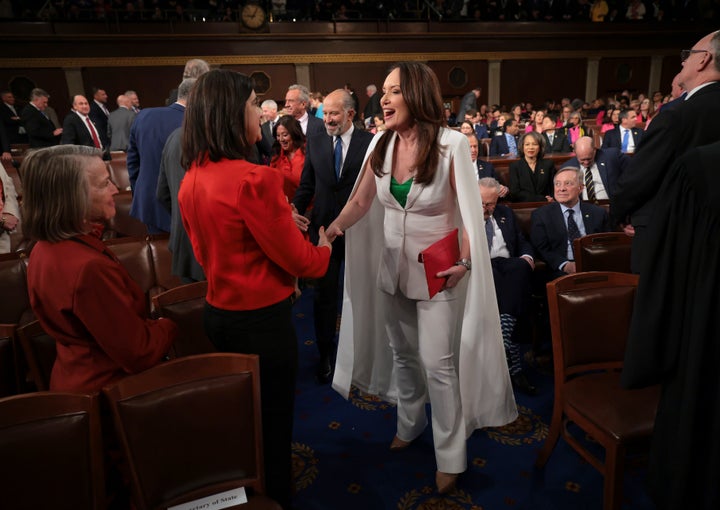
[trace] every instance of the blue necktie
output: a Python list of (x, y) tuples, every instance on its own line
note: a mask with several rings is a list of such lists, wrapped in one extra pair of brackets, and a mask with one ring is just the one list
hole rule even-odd
[(626, 153), (628, 148), (629, 138), (629, 130), (625, 130), (623, 135), (622, 142), (622, 147), (621, 149), (623, 153)]
[(574, 240), (581, 237), (581, 234), (578, 226), (574, 218), (575, 211), (572, 209), (568, 209), (567, 227), (568, 233), (568, 237), (570, 244), (571, 249), (574, 254), (573, 243)]
[(342, 140), (339, 135), (336, 139), (334, 154), (334, 160), (336, 177), (339, 181), (341, 172), (342, 164)]
[(508, 144), (509, 153), (514, 156), (517, 156), (518, 152), (517, 151), (517, 144), (514, 136), (511, 135), (506, 133)]
[(488, 245), (489, 250), (491, 251), (493, 242), (494, 234), (494, 229), (493, 227), (491, 218), (489, 218), (485, 220), (485, 228)]

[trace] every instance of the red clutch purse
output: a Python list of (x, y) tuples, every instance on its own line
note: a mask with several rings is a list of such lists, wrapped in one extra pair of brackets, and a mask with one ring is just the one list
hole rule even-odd
[(429, 246), (419, 254), (418, 261), (423, 263), (425, 271), (428, 288), (429, 296), (431, 298), (440, 291), (446, 279), (435, 276), (438, 272), (443, 271), (454, 265), (456, 261), (460, 258), (460, 252), (458, 238), (458, 229), (454, 229), (450, 234)]

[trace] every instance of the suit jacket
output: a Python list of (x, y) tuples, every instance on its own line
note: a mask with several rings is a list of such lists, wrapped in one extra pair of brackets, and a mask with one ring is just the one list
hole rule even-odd
[(365, 120), (369, 119), (373, 119), (374, 116), (382, 113), (382, 109), (380, 104), (380, 100), (381, 92), (377, 90), (373, 95), (369, 97), (368, 101), (364, 109), (363, 114)]
[(308, 120), (306, 136), (308, 137), (313, 134), (318, 133), (326, 133), (324, 121), (308, 113), (309, 117)]
[(30, 148), (36, 148), (47, 147), (57, 145), (59, 141), (59, 137), (52, 134), (56, 128), (52, 121), (48, 118), (32, 104), (28, 104), (23, 110), (21, 116), (21, 121), (27, 133)]
[(108, 121), (108, 128), (107, 135), (110, 140), (109, 150), (113, 151), (126, 151), (129, 143), (130, 130), (136, 115), (133, 110), (124, 107), (120, 107), (109, 114)]
[(690, 149), (720, 140), (720, 124), (717, 120), (720, 116), (720, 81), (705, 87), (693, 94), (690, 99), (671, 107), (665, 107), (652, 121), (648, 130), (643, 137), (628, 166), (628, 171), (623, 173), (618, 180), (615, 192), (611, 199), (611, 212), (615, 221), (624, 222), (629, 215), (634, 226), (646, 227), (654, 209), (654, 198), (670, 168), (680, 156)]
[(457, 118), (461, 122), (465, 119), (465, 115), (469, 109), (477, 109), (477, 98), (472, 90), (465, 94), (461, 100), (460, 106), (458, 111)]
[(478, 139), (479, 140), (485, 138), (490, 138), (486, 125), (482, 124), (477, 124), (475, 125), (474, 126), (475, 134)]
[(553, 142), (554, 143), (550, 144), (549, 136), (545, 133), (541, 134), (545, 138), (546, 144), (545, 154), (558, 153), (566, 153), (571, 151), (570, 144), (568, 139), (565, 133), (560, 129), (556, 129), (554, 133)]
[(525, 159), (521, 158), (520, 160), (513, 162), (509, 165), (509, 179), (510, 199), (515, 202), (541, 202), (546, 201), (545, 196), (553, 196), (553, 180), (556, 170), (553, 161), (549, 159), (545, 159), (537, 160), (535, 172), (533, 173)]
[(163, 150), (156, 194), (159, 202), (171, 215), (171, 226), (168, 247), (172, 255), (172, 274), (197, 281), (205, 280), (205, 276), (202, 268), (195, 257), (190, 240), (183, 224), (178, 201), (178, 196), (180, 185), (185, 174), (185, 170), (181, 164), (182, 150), (181, 146), (182, 138), (182, 128), (180, 127), (171, 133), (168, 138)]
[[(338, 215), (346, 203), (359, 173), (368, 147), (373, 137), (371, 133), (355, 128), (344, 161), (339, 182), (335, 176), (332, 138), (323, 128), (323, 132), (310, 135), (307, 139), (305, 163), (299, 186), (292, 201), (300, 213), (304, 214), (314, 196), (314, 203), (310, 218), (311, 223), (310, 234), (312, 241), (317, 243), (318, 231), (321, 226), (327, 227)], [(333, 251), (343, 246), (342, 238), (338, 238), (341, 242), (335, 242)]]
[[(597, 149), (595, 159), (602, 182), (609, 197), (612, 198), (619, 178), (627, 168), (630, 162), (630, 157), (629, 157), (616, 148)], [(561, 169), (567, 167), (582, 168), (575, 156), (562, 165)]]
[(477, 170), (478, 180), (487, 177), (491, 177), (497, 179), (496, 171), (493, 164), (487, 161), (478, 158), (475, 163), (475, 165)]
[[(558, 272), (561, 264), (568, 261), (567, 254), (568, 232), (560, 204), (555, 202), (536, 209), (531, 215), (531, 242), (537, 253), (549, 266), (550, 270)], [(605, 208), (586, 202), (581, 202), (580, 207), (584, 226), (586, 234), (590, 234), (609, 231), (609, 219)]]
[[(270, 122), (266, 120), (261, 126), (261, 140), (257, 144), (260, 156), (267, 159), (267, 165), (272, 157), (272, 150), (275, 139), (272, 133), (272, 130), (270, 126)], [(276, 119), (276, 123), (279, 118), (279, 115)]]
[(109, 147), (110, 141), (107, 134), (108, 126), (108, 116), (97, 104), (94, 100), (90, 100), (90, 111), (89, 116), (98, 130), (103, 147)]
[[(63, 132), (61, 136), (60, 144), (85, 145), (83, 146), (95, 147), (92, 137), (88, 128), (83, 120), (78, 114), (72, 111), (65, 117), (63, 124)], [(99, 138), (98, 128), (95, 126), (96, 132)]]
[[(21, 126), (21, 122), (20, 118), (16, 119), (13, 119), (16, 115), (4, 102), (0, 102), (0, 120), (4, 126), (10, 144), (27, 143), (27, 136), (19, 134), (19, 129)], [(20, 117), (21, 109), (17, 106), (14, 107), (18, 117)]]
[(131, 128), (127, 156), (127, 165), (133, 196), (131, 215), (154, 229), (166, 232), (170, 232), (171, 220), (169, 213), (161, 206), (156, 197), (157, 186), (162, 152), (169, 135), (182, 124), (185, 107), (177, 103), (164, 107), (143, 109), (136, 117)]
[[(509, 153), (509, 149), (506, 137), (504, 132), (498, 132), (492, 138), (490, 146), (490, 156), (500, 156), (505, 155)], [(517, 143), (517, 136), (516, 141)]]
[[(622, 149), (622, 139), (620, 126), (617, 126), (613, 129), (608, 131), (604, 134), (602, 148), (615, 148)], [(644, 131), (639, 128), (632, 128), (630, 131), (633, 138), (636, 150), (643, 136)]]
[(523, 255), (527, 255), (534, 256), (534, 251), (531, 243), (527, 241), (520, 228), (517, 220), (513, 211), (510, 207), (498, 203), (494, 211), (493, 216), (502, 234), (511, 257), (519, 257)]

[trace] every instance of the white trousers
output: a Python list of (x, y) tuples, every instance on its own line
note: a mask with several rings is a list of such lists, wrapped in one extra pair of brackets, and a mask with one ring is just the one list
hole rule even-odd
[(428, 394), (432, 410), (432, 427), (437, 469), (446, 473), (462, 473), (467, 465), (465, 424), (462, 413), (458, 376), (453, 357), (453, 342), (459, 311), (457, 301), (426, 301), (409, 299), (398, 290), (395, 295), (385, 294), (393, 319), (385, 326), (392, 350), (398, 390), (397, 412), (398, 416), (397, 435), (401, 440), (412, 441), (422, 433), (427, 424), (425, 405)]

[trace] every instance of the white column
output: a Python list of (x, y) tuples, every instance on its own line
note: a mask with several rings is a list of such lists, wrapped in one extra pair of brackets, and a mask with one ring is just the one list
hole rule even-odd
[(487, 96), (488, 106), (495, 104), (500, 104), (501, 71), (501, 66), (502, 60), (490, 60), (488, 63), (488, 79)]
[[(652, 56), (651, 61), (647, 94), (648, 97), (652, 98), (653, 92), (659, 90), (663, 90), (661, 82), (663, 56)], [(668, 89), (670, 84), (666, 84)]]
[[(77, 95), (85, 95), (84, 85), (83, 81), (81, 68), (75, 67), (70, 68), (64, 67), (63, 69), (70, 97)], [(92, 101), (91, 97), (87, 100)]]
[(585, 102), (591, 102), (598, 97), (597, 92), (599, 72), (599, 67), (600, 57), (589, 57), (587, 60), (586, 79), (585, 96)]

